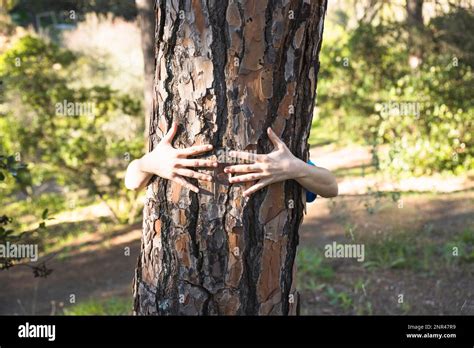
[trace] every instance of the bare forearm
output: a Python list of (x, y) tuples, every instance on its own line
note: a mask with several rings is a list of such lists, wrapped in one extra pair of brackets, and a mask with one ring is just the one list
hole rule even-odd
[(324, 168), (319, 167), (308, 164), (298, 159), (296, 166), (298, 175), (294, 179), (307, 190), (325, 198), (329, 198), (337, 196), (338, 192), (338, 186), (334, 176), (330, 171)]
[(137, 190), (144, 188), (149, 182), (153, 175), (170, 180), (194, 192), (199, 193), (199, 188), (184, 178), (191, 178), (206, 181), (212, 181), (212, 176), (193, 170), (194, 168), (217, 167), (218, 164), (216, 160), (187, 158), (191, 156), (196, 156), (211, 151), (213, 147), (209, 144), (192, 146), (184, 149), (177, 149), (172, 146), (173, 139), (176, 134), (179, 125), (174, 121), (171, 127), (156, 147), (150, 152), (146, 154), (139, 159), (132, 161), (127, 168), (125, 179), (125, 184), (128, 189)]
[(142, 165), (143, 159), (146, 155), (141, 158), (134, 160), (128, 166), (125, 178), (125, 185), (128, 189), (135, 190), (139, 190), (143, 188), (147, 185), (149, 181), (153, 174), (143, 171)]

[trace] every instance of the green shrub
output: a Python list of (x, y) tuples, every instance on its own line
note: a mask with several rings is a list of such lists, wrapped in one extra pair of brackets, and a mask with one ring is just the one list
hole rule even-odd
[(423, 32), (418, 33), (423, 53), (419, 67), (409, 65), (411, 55), (408, 29), (400, 23), (384, 22), (376, 24), (361, 23), (354, 29), (345, 28), (341, 24), (327, 23), (332, 34), (325, 38), (321, 54), (321, 70), (319, 78), (317, 112), (312, 132), (343, 144), (350, 142), (365, 143), (377, 150), (383, 145), (388, 145), (389, 151), (376, 151), (377, 159), (376, 164), (380, 169), (394, 174), (421, 175), (439, 172), (462, 173), (473, 169), (474, 148), (472, 139), (474, 114), (474, 82), (473, 73), (474, 39), (472, 35), (463, 35), (462, 42), (455, 36), (474, 30), (474, 16), (461, 9), (433, 19)]

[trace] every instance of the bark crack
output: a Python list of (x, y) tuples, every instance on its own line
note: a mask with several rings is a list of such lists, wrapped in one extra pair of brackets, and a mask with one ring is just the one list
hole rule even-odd
[(227, 124), (227, 104), (225, 68), (227, 61), (227, 57), (228, 39), (225, 31), (221, 30), (226, 26), (225, 22), (226, 20), (224, 14), (226, 13), (228, 4), (227, 1), (213, 1), (207, 0), (206, 3), (209, 10), (209, 17), (212, 33), (212, 41), (211, 45), (212, 59), (214, 75), (213, 86), (216, 97), (218, 131), (217, 134), (217, 138), (214, 143), (216, 147), (221, 147), (225, 146), (224, 142), (225, 131)]
[[(261, 128), (272, 125), (282, 132), (282, 137), (296, 156), (307, 152), (307, 142), (319, 66), (318, 57), (326, 0), (303, 1), (183, 0), (161, 1), (155, 7), (158, 24), (155, 28), (156, 61), (155, 84), (152, 140), (155, 145), (173, 119), (181, 122), (175, 145), (190, 146), (210, 142), (216, 150), (233, 148), (268, 152), (272, 150), (271, 143)], [(296, 305), (290, 303), (289, 294), (297, 294), (293, 286), (293, 268), (299, 236), (298, 231), (303, 214), (302, 189), (295, 181), (288, 181), (276, 191), (274, 187), (259, 191), (249, 199), (240, 197), (242, 187), (229, 185), (222, 175), (223, 166), (231, 161), (225, 158), (214, 173), (216, 180), (215, 195), (195, 195), (164, 179), (153, 177), (151, 196), (145, 208), (142, 245), (135, 276), (135, 310), (137, 314), (187, 315), (236, 314), (293, 314)], [(275, 196), (288, 214), (286, 222), (260, 220), (275, 204)], [(153, 247), (156, 215), (160, 220), (161, 249), (151, 254), (148, 249)], [(274, 240), (265, 238), (264, 232), (273, 233)], [(287, 206), (290, 198), (295, 200), (293, 208)], [(240, 65), (234, 65), (236, 57), (240, 58)], [(285, 110), (291, 104), (293, 112)], [(237, 246), (239, 254), (232, 254)]]

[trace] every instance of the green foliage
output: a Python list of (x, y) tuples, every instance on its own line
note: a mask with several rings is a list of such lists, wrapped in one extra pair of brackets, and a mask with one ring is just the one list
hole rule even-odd
[(304, 247), (298, 250), (296, 263), (298, 270), (297, 276), (298, 278), (298, 286), (304, 289), (315, 289), (323, 285), (323, 282), (330, 280), (334, 277), (334, 269), (325, 260), (323, 254), (319, 249)]
[(430, 265), (423, 265), (423, 261), (428, 254), (431, 255), (432, 246), (421, 247), (417, 245), (411, 235), (407, 234), (403, 235), (391, 235), (383, 236), (382, 240), (372, 243), (366, 247), (366, 261), (364, 262), (364, 266), (371, 269), (378, 268), (408, 269), (421, 270), (428, 270)]
[[(411, 269), (416, 271), (431, 272), (444, 265), (452, 265), (462, 263), (469, 263), (474, 261), (474, 233), (472, 229), (468, 228), (445, 244), (435, 243), (431, 241), (432, 237), (432, 226), (426, 226), (423, 230), (416, 233), (405, 233), (385, 235), (379, 240), (370, 241), (366, 248), (366, 260), (363, 266), (370, 269), (384, 268), (401, 269)], [(445, 259), (445, 263), (438, 262)]]
[[(25, 164), (15, 160), (14, 156), (5, 156), (0, 154), (0, 187), (6, 187), (5, 183), (9, 178), (13, 178), (14, 181), (23, 188), (27, 186), (29, 182), (29, 173)], [(1, 216), (0, 214), (0, 244), (3, 245), (8, 242), (12, 243), (20, 240), (21, 234), (15, 232), (15, 230), (10, 226), (13, 221), (13, 219), (3, 211)], [(10, 268), (13, 264), (11, 260), (0, 258), (0, 269)]]
[(0, 3), (0, 11), (10, 11), (13, 7), (17, 5), (19, 0), (2, 0)]
[(122, 315), (131, 315), (132, 303), (131, 299), (124, 299), (116, 297), (112, 297), (104, 301), (92, 299), (88, 301), (83, 302), (64, 309), (64, 314), (73, 316), (76, 315), (113, 315), (117, 316)]
[[(474, 118), (474, 86), (473, 71), (474, 37), (465, 33), (473, 31), (474, 15), (462, 9), (433, 19), (424, 31), (418, 32), (422, 53), (419, 67), (410, 66), (409, 61), (414, 58), (410, 48), (410, 30), (399, 23), (383, 22), (376, 24), (361, 23), (353, 30), (336, 25), (327, 29), (336, 34), (325, 38), (321, 56), (321, 69), (318, 87), (318, 110), (313, 133), (324, 134), (331, 140), (341, 143), (354, 142), (364, 142), (374, 148), (378, 168), (394, 174), (420, 175), (446, 171), (456, 174), (473, 169), (472, 125)], [(381, 145), (389, 146), (389, 151), (378, 151)]]
[(461, 234), (455, 237), (453, 241), (446, 243), (445, 250), (445, 257), (448, 262), (452, 264), (458, 262), (463, 263), (467, 263), (474, 262), (474, 229), (465, 229)]
[(347, 310), (351, 309), (353, 305), (353, 301), (350, 294), (346, 292), (342, 291), (336, 291), (333, 287), (329, 286), (326, 289), (326, 293), (329, 299), (331, 305), (333, 305), (338, 306), (347, 311)]
[[(31, 187), (31, 179), (27, 165), (19, 161), (13, 156), (5, 156), (0, 154), (0, 188), (5, 187), (5, 182), (12, 177), (18, 186), (24, 190)], [(11, 224), (15, 221), (2, 209), (0, 217), (0, 245), (5, 245), (15, 243), (32, 242), (31, 237), (31, 233), (21, 232)], [(30, 266), (35, 277), (46, 277), (52, 273), (52, 269), (48, 269), (44, 261), (35, 266)], [(0, 257), (0, 270), (5, 270), (10, 268), (17, 264), (21, 263), (21, 259), (15, 259)], [(41, 233), (47, 231), (46, 222), (49, 218), (49, 209), (43, 209), (37, 230)]]
[(18, 24), (26, 26), (36, 24), (34, 21), (36, 15), (48, 12), (54, 12), (56, 17), (56, 22), (61, 23), (68, 23), (73, 22), (70, 18), (70, 10), (75, 12), (74, 18), (79, 20), (83, 19), (86, 13), (94, 12), (100, 15), (104, 15), (111, 13), (116, 17), (121, 17), (127, 20), (134, 20), (137, 14), (137, 10), (134, 1), (112, 0), (43, 0), (39, 1), (35, 0), (7, 0), (11, 4), (8, 8), (11, 15)]
[(0, 182), (7, 181), (7, 172), (14, 179), (16, 183), (22, 187), (27, 187), (25, 186), (31, 185), (31, 177), (26, 164), (19, 161), (13, 156), (5, 156), (0, 154)]
[[(0, 119), (0, 132), (5, 135), (0, 141), (0, 146), (11, 153), (17, 153), (31, 164), (33, 184), (37, 185), (51, 180), (73, 189), (86, 188), (91, 195), (96, 195), (106, 202), (109, 198), (120, 197), (130, 204), (135, 204), (136, 197), (131, 197), (122, 184), (122, 174), (129, 161), (140, 154), (143, 145), (143, 137), (128, 133), (123, 123), (136, 117), (142, 117), (141, 101), (126, 95), (122, 95), (107, 86), (82, 87), (69, 78), (75, 69), (79, 69), (77, 56), (71, 52), (33, 36), (25, 36), (17, 41), (15, 45), (0, 56), (0, 78), (4, 81), (5, 113)], [(128, 220), (128, 216), (116, 216), (120, 220)]]

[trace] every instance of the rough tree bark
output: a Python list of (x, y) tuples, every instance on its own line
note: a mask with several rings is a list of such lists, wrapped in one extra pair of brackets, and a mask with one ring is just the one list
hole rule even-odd
[(202, 192), (197, 194), (169, 181), (155, 177), (146, 190), (141, 253), (136, 270), (134, 288), (134, 312), (140, 315), (242, 315), (297, 314), (298, 298), (295, 286), (295, 257), (298, 241), (298, 233), (305, 205), (303, 188), (293, 181), (278, 183), (258, 192), (249, 199), (242, 198), (243, 186), (229, 185), (223, 169), (229, 162), (222, 151), (234, 149), (269, 153), (273, 148), (264, 130), (270, 125), (281, 136), (295, 155), (305, 160), (308, 156), (308, 138), (316, 93), (326, 0), (176, 0), (157, 2), (155, 13), (157, 20), (155, 89), (153, 100), (153, 115), (150, 125), (150, 149), (157, 145), (174, 119), (181, 124), (174, 145), (180, 147), (209, 143), (214, 145), (214, 156), (218, 156), (220, 164), (213, 174), (218, 183), (197, 182)]
[(144, 91), (145, 113), (145, 140), (148, 141), (150, 117), (152, 112), (153, 87), (155, 67), (155, 55), (154, 51), (155, 47), (155, 20), (154, 1), (148, 0), (135, 0), (137, 11), (137, 16), (140, 29), (141, 42), (144, 64)]

